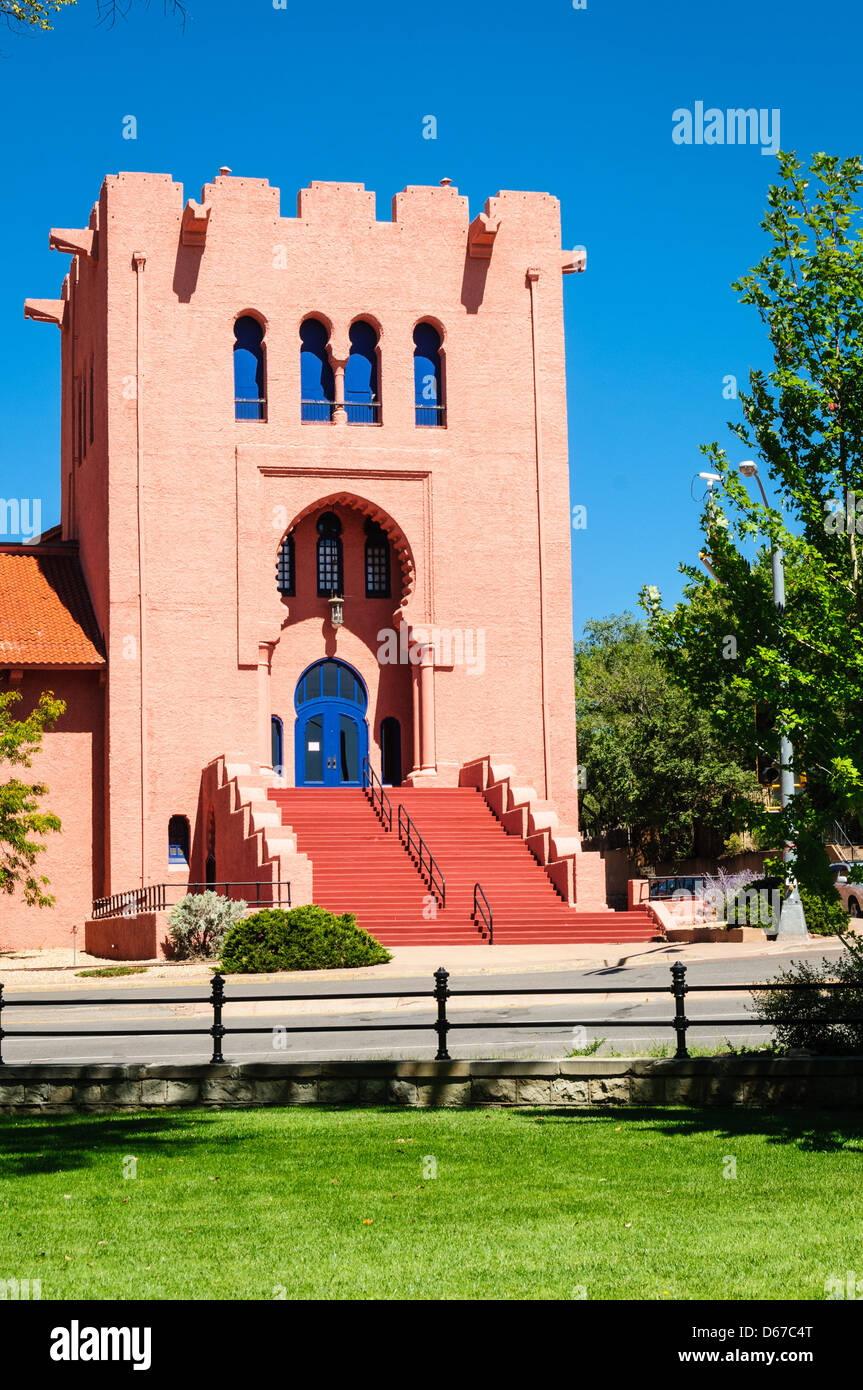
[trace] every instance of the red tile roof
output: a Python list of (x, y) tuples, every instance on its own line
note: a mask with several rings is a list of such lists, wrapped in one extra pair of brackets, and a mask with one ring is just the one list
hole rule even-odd
[(105, 666), (103, 646), (77, 553), (64, 546), (0, 546), (0, 666)]

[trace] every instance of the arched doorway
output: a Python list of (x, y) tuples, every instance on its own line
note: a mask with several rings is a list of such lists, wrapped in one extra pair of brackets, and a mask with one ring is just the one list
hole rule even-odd
[(380, 732), (381, 760), (381, 779), (384, 784), (399, 787), (402, 781), (401, 730), (399, 721), (393, 717), (386, 717), (381, 721)]
[(362, 782), (363, 760), (368, 755), (367, 692), (361, 677), (347, 663), (332, 659), (315, 662), (301, 676), (296, 688), (295, 765), (297, 786), (360, 786)]

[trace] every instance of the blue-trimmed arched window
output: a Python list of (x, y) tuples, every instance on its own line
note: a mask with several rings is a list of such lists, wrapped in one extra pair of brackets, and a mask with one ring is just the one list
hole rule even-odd
[(334, 378), (327, 352), (329, 334), (325, 325), (318, 319), (308, 318), (300, 326), (301, 351), (300, 356), (301, 378), (301, 419), (305, 422), (328, 422), (332, 419), (334, 395)]
[(279, 776), (283, 776), (283, 750), (284, 746), (283, 725), (281, 718), (277, 716), (271, 716), (271, 754), (273, 770)]
[(188, 818), (182, 815), (174, 815), (169, 818), (168, 835), (168, 858), (170, 867), (187, 867), (189, 862), (190, 838), (190, 828)]
[(341, 536), (341, 523), (335, 513), (328, 512), (321, 515), (317, 523), (318, 536), (317, 547), (317, 590), (319, 598), (343, 594), (343, 552)]
[(347, 664), (335, 659), (328, 658), (315, 663), (304, 672), (297, 684), (295, 695), (295, 702), (297, 710), (307, 703), (329, 698), (355, 703), (364, 714), (368, 703), (368, 695), (361, 677)]
[(378, 357), (377, 352), (378, 334), (374, 327), (366, 321), (360, 320), (351, 325), (349, 332), (351, 350), (345, 369), (344, 385), (345, 401), (348, 424), (369, 424), (378, 423), (380, 419), (380, 405), (378, 389)]
[(277, 564), (277, 587), (280, 593), (285, 596), (294, 596), (296, 575), (295, 566), (295, 549), (293, 533), (289, 533), (283, 540), (278, 553)]
[(237, 319), (234, 327), (235, 339), (233, 352), (234, 366), (235, 418), (245, 420), (266, 420), (266, 400), (263, 338), (264, 329), (257, 319), (247, 315)]
[(413, 336), (414, 340), (415, 419), (416, 426), (443, 426), (445, 422), (441, 354), (441, 336), (431, 323), (422, 322), (416, 325)]
[(369, 518), (365, 525), (366, 540), (365, 553), (366, 597), (390, 597), (390, 547), (387, 535), (378, 523)]

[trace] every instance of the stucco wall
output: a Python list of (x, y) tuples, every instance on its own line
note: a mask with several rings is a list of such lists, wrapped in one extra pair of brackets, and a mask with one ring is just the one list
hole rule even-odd
[[(102, 711), (103, 693), (97, 672), (28, 671), (13, 688), (21, 690), (22, 700), (12, 706), (13, 718), (26, 718), (45, 689), (66, 702), (66, 711), (53, 730), (47, 732), (30, 769), (0, 764), (0, 779), (15, 777), (32, 784), (42, 782), (49, 788), (39, 807), (59, 815), (63, 831), (45, 836), (46, 851), (38, 856), (37, 873), (47, 875), (56, 904), (53, 908), (28, 907), (19, 892), (11, 897), (0, 896), (0, 947), (34, 948), (62, 944), (72, 946), (72, 926), (82, 928), (79, 942), (83, 945), (83, 923), (91, 914), (93, 897), (101, 892), (103, 865), (104, 820), (102, 799), (103, 769)], [(8, 689), (8, 678), (3, 676), (3, 689)]]

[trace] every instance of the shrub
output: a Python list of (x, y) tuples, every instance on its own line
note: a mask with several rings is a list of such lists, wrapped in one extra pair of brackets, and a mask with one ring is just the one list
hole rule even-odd
[(798, 990), (756, 991), (753, 995), (758, 1016), (773, 1024), (776, 1044), (781, 1051), (797, 1049), (828, 1055), (860, 1055), (863, 1051), (863, 1022), (839, 1024), (838, 1019), (863, 1019), (863, 940), (849, 935), (842, 940), (846, 951), (836, 961), (823, 960), (819, 966), (804, 960), (778, 972), (777, 982), (813, 985), (827, 981), (835, 981), (847, 987), (829, 991), (810, 988)]
[(815, 892), (805, 887), (801, 886), (799, 891), (805, 914), (807, 927), (810, 933), (821, 935), (841, 935), (848, 930), (848, 913), (841, 899), (833, 888), (828, 892)]
[(227, 931), (242, 918), (247, 909), (247, 902), (240, 900), (231, 900), (211, 890), (198, 894), (188, 894), (173, 907), (168, 917), (168, 934), (176, 959), (197, 959), (213, 957), (219, 954)]
[(356, 924), (354, 914), (335, 915), (316, 905), (305, 905), (290, 910), (265, 908), (234, 926), (226, 936), (221, 956), (222, 970), (226, 973), (263, 973), (279, 971), (325, 969), (383, 964), (391, 959), (390, 953)]

